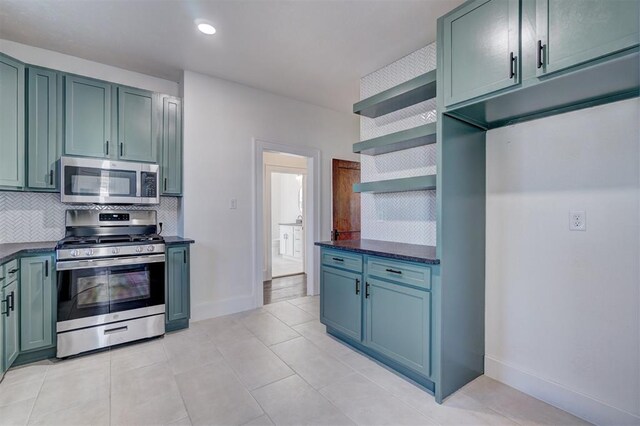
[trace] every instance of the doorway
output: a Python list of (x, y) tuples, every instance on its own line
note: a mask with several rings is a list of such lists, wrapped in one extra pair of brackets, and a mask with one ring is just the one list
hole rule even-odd
[(279, 152), (265, 152), (263, 158), (265, 174), (264, 187), (265, 238), (264, 250), (267, 258), (263, 289), (264, 294), (263, 303), (267, 304), (299, 297), (306, 296), (305, 245), (305, 220), (307, 160), (305, 157)]
[(315, 266), (316, 249), (313, 244), (318, 240), (319, 224), (319, 169), (320, 154), (318, 150), (271, 143), (255, 139), (254, 143), (255, 155), (255, 176), (254, 185), (255, 202), (254, 253), (255, 267), (254, 272), (255, 282), (254, 293), (256, 306), (318, 293), (316, 286), (319, 271)]

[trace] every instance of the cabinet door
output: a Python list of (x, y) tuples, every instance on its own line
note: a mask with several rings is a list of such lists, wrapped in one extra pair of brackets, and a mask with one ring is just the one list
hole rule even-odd
[(321, 322), (326, 325), (358, 341), (362, 340), (362, 275), (344, 271), (335, 268), (323, 266), (321, 269), (321, 288), (320, 292), (321, 302)]
[(20, 304), (18, 288), (18, 280), (11, 283), (3, 289), (4, 293), (2, 307), (2, 311), (4, 314), (4, 361), (5, 370), (9, 368), (17, 357), (19, 353), (19, 304)]
[(23, 257), (21, 263), (20, 293), (21, 297), (20, 316), (21, 321), (20, 334), (20, 347), (22, 351), (45, 348), (53, 344), (54, 327), (53, 308), (54, 303), (53, 296), (53, 256)]
[(448, 106), (515, 85), (520, 81), (519, 61), (520, 41), (519, 0), (477, 0), (467, 4), (444, 18), (444, 103)]
[(5, 300), (4, 291), (3, 287), (5, 278), (4, 273), (4, 265), (0, 265), (0, 380), (2, 380), (3, 375), (6, 370), (4, 363), (4, 350), (5, 346), (4, 339), (4, 320), (5, 316), (4, 313), (6, 308), (4, 300)]
[(182, 157), (183, 148), (182, 143), (182, 108), (180, 99), (171, 97), (163, 97), (163, 104), (162, 127), (162, 159), (161, 163), (162, 185), (164, 195), (182, 195), (182, 166), (183, 162)]
[(536, 0), (536, 28), (539, 44), (534, 48), (539, 49), (537, 75), (543, 75), (561, 70), (639, 45), (640, 11), (640, 3), (636, 0), (615, 0), (611, 1), (593, 0)]
[(28, 92), (27, 106), (28, 114), (27, 143), (27, 165), (28, 169), (27, 178), (27, 187), (35, 189), (55, 189), (57, 180), (55, 164), (58, 158), (57, 127), (58, 114), (57, 109), (57, 72), (30, 67), (28, 71)]
[(113, 145), (111, 139), (111, 85), (103, 82), (72, 76), (65, 76), (65, 153), (73, 155), (106, 158), (113, 155)]
[(0, 54), (0, 177), (0, 187), (22, 187), (24, 183), (24, 152), (25, 148), (24, 131), (24, 64)]
[(430, 376), (430, 295), (428, 291), (414, 289), (405, 286), (367, 277), (367, 282), (365, 286), (366, 326), (365, 344), (393, 360), (426, 376)]
[(170, 246), (167, 252), (167, 277), (166, 302), (167, 322), (186, 319), (190, 318), (190, 307), (189, 258), (189, 250), (188, 246)]
[(155, 107), (155, 98), (153, 93), (132, 88), (118, 87), (118, 155), (120, 159), (135, 161), (152, 162), (157, 162), (157, 136), (156, 121), (154, 117)]

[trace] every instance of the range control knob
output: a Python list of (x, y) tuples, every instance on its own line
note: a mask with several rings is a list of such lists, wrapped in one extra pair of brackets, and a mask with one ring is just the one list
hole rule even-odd
[(92, 249), (86, 249), (85, 251), (85, 255), (88, 256), (90, 256), (94, 254), (94, 250)]
[(137, 248), (136, 246), (136, 252), (139, 253), (143, 251), (143, 247), (142, 246), (138, 246)]
[(147, 251), (149, 252), (153, 252), (155, 249), (156, 248), (152, 245), (148, 245), (147, 247)]
[(118, 254), (120, 251), (120, 249), (116, 247), (112, 249), (112, 254)]
[(70, 253), (72, 257), (75, 257), (79, 255), (80, 253), (81, 252), (77, 249), (74, 249), (73, 251), (72, 249)]

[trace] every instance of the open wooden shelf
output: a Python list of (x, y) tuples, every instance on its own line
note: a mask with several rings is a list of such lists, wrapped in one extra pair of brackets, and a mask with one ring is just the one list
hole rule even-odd
[(436, 70), (432, 70), (415, 78), (356, 103), (353, 107), (353, 112), (370, 118), (375, 118), (407, 107), (432, 98), (436, 97)]
[(354, 184), (353, 188), (354, 192), (359, 193), (365, 192), (372, 193), (399, 192), (425, 190), (432, 190), (436, 189), (436, 175), (429, 175), (423, 176), (386, 180), (382, 181), (367, 182)]
[(436, 143), (436, 123), (434, 122), (406, 130), (375, 138), (359, 142), (353, 145), (353, 152), (368, 155), (375, 155), (398, 151), (425, 145)]

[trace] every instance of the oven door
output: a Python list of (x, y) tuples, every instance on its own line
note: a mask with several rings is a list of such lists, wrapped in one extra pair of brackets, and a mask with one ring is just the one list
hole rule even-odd
[(68, 157), (62, 157), (60, 175), (62, 179), (61, 186), (61, 202), (67, 203), (131, 204), (138, 203), (140, 199), (141, 176), (139, 163), (113, 162), (108, 160)]
[(64, 261), (57, 263), (58, 277), (58, 306), (57, 331), (60, 332), (112, 322), (158, 314), (165, 312), (165, 254), (93, 260)]

